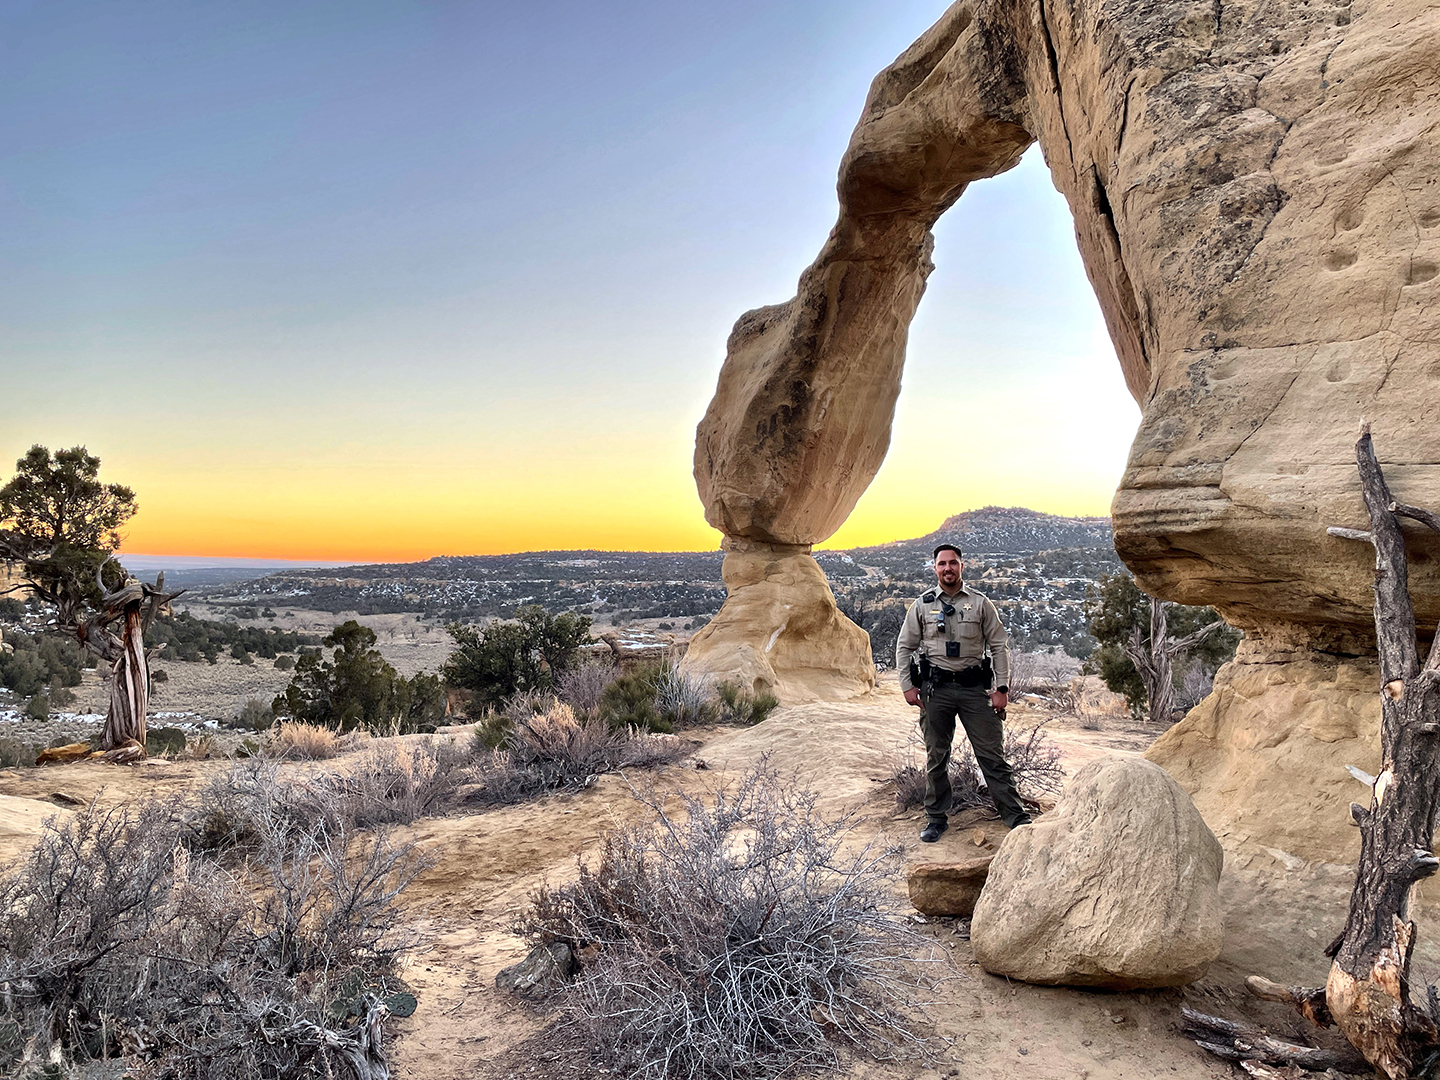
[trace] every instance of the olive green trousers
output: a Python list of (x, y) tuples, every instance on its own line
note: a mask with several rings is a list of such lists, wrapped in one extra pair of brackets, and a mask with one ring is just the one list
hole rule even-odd
[(1003, 821), (1011, 828), (1030, 819), (1019, 798), (1010, 767), (1003, 754), (1003, 724), (991, 703), (988, 691), (978, 687), (968, 688), (949, 682), (929, 684), (922, 692), (923, 713), (921, 725), (927, 752), (926, 813), (931, 820), (944, 820), (952, 807), (952, 786), (949, 774), (957, 716), (970, 743), (990, 795)]

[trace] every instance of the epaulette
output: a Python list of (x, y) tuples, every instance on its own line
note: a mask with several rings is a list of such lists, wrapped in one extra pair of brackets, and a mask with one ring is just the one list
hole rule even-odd
[(936, 600), (938, 594), (935, 590), (931, 590), (922, 595), (921, 600), (922, 602), (927, 604), (932, 603)]

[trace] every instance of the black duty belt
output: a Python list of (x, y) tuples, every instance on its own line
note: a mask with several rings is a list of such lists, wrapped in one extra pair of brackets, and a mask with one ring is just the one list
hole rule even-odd
[(990, 680), (983, 664), (976, 664), (957, 671), (949, 671), (932, 666), (930, 675), (931, 681), (937, 684), (955, 683), (965, 688), (981, 687)]

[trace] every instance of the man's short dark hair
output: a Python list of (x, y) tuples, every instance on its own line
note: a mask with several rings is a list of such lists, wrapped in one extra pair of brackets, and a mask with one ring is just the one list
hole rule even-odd
[(946, 550), (953, 551), (958, 559), (963, 559), (963, 554), (957, 546), (949, 543), (942, 543), (935, 548), (932, 554), (932, 561), (937, 558), (940, 552)]

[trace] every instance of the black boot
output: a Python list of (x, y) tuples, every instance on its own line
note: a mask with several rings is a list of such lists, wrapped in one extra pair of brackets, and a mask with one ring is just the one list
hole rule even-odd
[(930, 819), (920, 835), (920, 841), (927, 843), (933, 843), (938, 841), (940, 837), (948, 828), (948, 821), (944, 819)]

